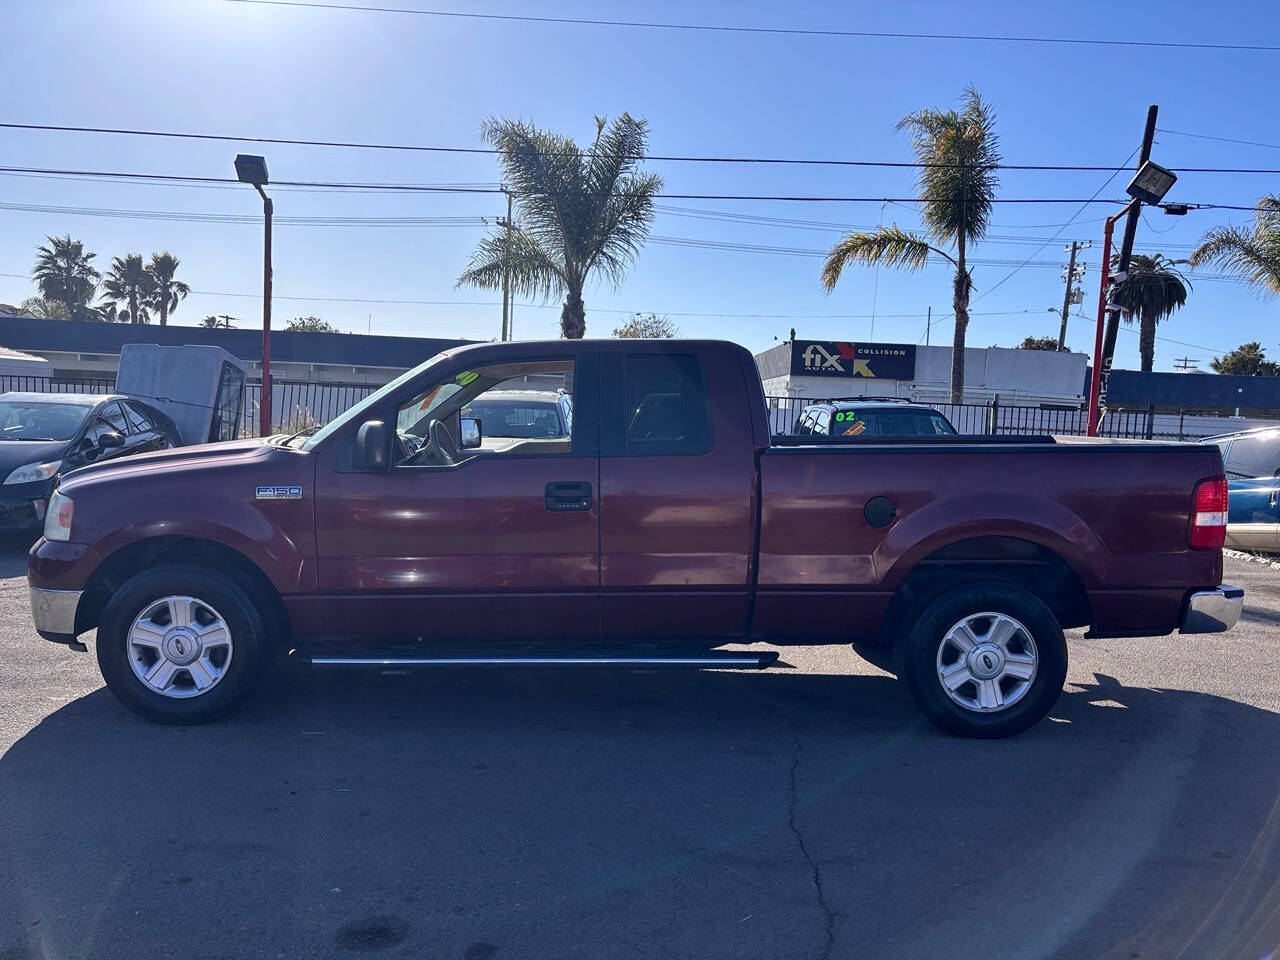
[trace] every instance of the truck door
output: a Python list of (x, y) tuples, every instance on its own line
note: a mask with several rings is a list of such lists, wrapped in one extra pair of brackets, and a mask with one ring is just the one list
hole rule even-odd
[[(447, 646), (457, 642), (595, 642), (599, 628), (599, 477), (597, 397), (598, 370), (592, 351), (575, 350), (450, 370), (441, 381), (420, 380), (374, 417), (397, 426), (389, 470), (359, 474), (343, 466), (342, 443), (334, 443), (334, 456), (318, 461), (316, 521), (319, 591), (342, 602), (324, 606), (341, 624), (340, 635)], [(570, 433), (557, 413), (563, 390), (573, 396), (575, 413)], [(468, 449), (462, 438), (463, 417), (469, 427), (480, 418), (481, 446)]]
[(658, 342), (602, 351), (601, 461), (602, 533), (602, 633), (604, 640), (671, 642), (712, 639), (723, 642), (742, 635), (746, 625), (755, 523), (754, 449), (740, 362), (732, 350), (672, 350)]

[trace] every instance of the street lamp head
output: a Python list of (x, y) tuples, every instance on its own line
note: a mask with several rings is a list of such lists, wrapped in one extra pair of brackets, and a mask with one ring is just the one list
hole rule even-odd
[(237, 154), (234, 163), (238, 180), (260, 188), (268, 184), (268, 176), (265, 157), (255, 155)]
[(1126, 189), (1127, 193), (1141, 202), (1151, 205), (1158, 204), (1176, 181), (1177, 177), (1175, 173), (1148, 160), (1144, 162)]

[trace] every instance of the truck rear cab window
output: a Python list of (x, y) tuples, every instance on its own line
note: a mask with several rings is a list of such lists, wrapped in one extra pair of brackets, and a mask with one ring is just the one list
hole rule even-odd
[(682, 354), (631, 354), (626, 357), (624, 409), (625, 423), (624, 439), (626, 453), (634, 455), (695, 455), (707, 452), (711, 446), (705, 390), (701, 371), (695, 356)]

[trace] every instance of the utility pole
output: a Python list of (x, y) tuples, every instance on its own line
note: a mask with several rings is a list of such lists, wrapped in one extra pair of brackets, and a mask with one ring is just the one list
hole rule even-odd
[[(1106, 386), (1113, 360), (1120, 319), (1118, 310), (1108, 310), (1105, 325), (1101, 370), (1094, 371), (1094, 376), (1100, 380), (1100, 407), (1106, 407)], [(1114, 283), (1123, 283), (1127, 276), (1137, 227), (1140, 216), (1141, 202), (1136, 199), (1128, 206), (1128, 212), (1116, 271), (1111, 275)], [(1158, 105), (1149, 105), (1139, 156), (1135, 170), (1140, 168), (1149, 160), (1156, 127)]]
[(925, 335), (925, 345), (929, 346), (930, 341), (931, 319), (931, 304), (927, 309), (927, 321)]
[[(509, 268), (504, 266), (502, 293), (502, 317), (501, 340), (505, 342), (511, 339), (510, 324), (510, 311)], [(503, 186), (503, 191), (506, 195), (507, 203), (507, 214), (503, 224), (505, 229), (504, 252), (504, 260), (509, 261), (510, 253), (512, 206), (512, 194)]]
[(1174, 366), (1176, 370), (1182, 371), (1196, 369), (1195, 365), (1197, 361), (1193, 361), (1191, 358), (1183, 357), (1174, 360)]
[(1057, 349), (1060, 352), (1065, 350), (1065, 339), (1070, 305), (1077, 302), (1074, 298), (1077, 291), (1075, 285), (1080, 278), (1076, 276), (1076, 266), (1078, 250), (1089, 248), (1090, 242), (1071, 241), (1070, 249), (1070, 260), (1065, 274), (1066, 288), (1061, 314), (1061, 323)]

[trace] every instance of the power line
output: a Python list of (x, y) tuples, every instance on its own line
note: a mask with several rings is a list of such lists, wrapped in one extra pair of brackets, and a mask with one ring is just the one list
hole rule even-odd
[[(1016, 267), (976, 298), (973, 302), (979, 302), (986, 296), (1001, 286), (1015, 275), (1025, 266), (1029, 264), (1036, 254), (1051, 242), (1059, 237), (1061, 233), (1074, 219), (1085, 211), (1090, 202), (1098, 197), (1102, 190), (1106, 189), (1115, 178), (1119, 171), (1117, 168), (1099, 187), (1088, 201), (1086, 201), (1066, 223), (1058, 228), (1051, 237), (1039, 245), (1026, 262)], [(1138, 152), (1139, 148), (1136, 146), (1124, 162), (1126, 166)]]
[(1280, 144), (1276, 144), (1197, 133), (1173, 130), (1165, 128), (1157, 128), (1157, 132), (1166, 134), (1210, 141), (1252, 146), (1275, 149), (1280, 149)]
[[(120, 135), (194, 140), (356, 149), (474, 155), (499, 155), (501, 151), (491, 148), (441, 146), (234, 135), (87, 126), (0, 122), (0, 128), (39, 131)], [(954, 163), (807, 158), (640, 154), (628, 158), (633, 160), (719, 164), (796, 165), (909, 169), (932, 168), (962, 168), (970, 165)], [(1062, 164), (1025, 164), (1001, 163), (994, 165), (996, 169), (1020, 171), (1067, 172), (1118, 172), (1124, 168), (1100, 165)], [(1181, 167), (1179, 173), (1280, 175), (1280, 168)]]
[[(312, 181), (275, 180), (273, 185), (339, 189), (355, 188), (396, 192), (446, 194), (503, 194), (501, 187), (464, 187), (366, 182)], [(207, 183), (239, 183), (232, 178), (131, 172), (90, 171), (50, 168), (2, 166), (0, 173), (30, 173), (92, 178), (111, 177), (137, 179), (154, 182), (163, 181)], [(810, 202), (913, 202), (915, 198), (834, 196), (717, 194), (664, 194), (669, 199)], [(1083, 201), (1073, 198), (996, 198), (988, 202), (1014, 204), (1075, 204)], [(1118, 204), (1128, 202), (1116, 199), (1097, 200), (1084, 201)], [(560, 193), (568, 196), (570, 190)]]
[[(400, 183), (280, 180), (272, 183), (276, 186), (307, 187), (343, 190), (352, 188), (390, 192), (444, 194), (503, 194), (501, 187), (486, 187), (431, 185)], [(235, 184), (239, 182), (231, 178), (134, 172), (117, 172), (10, 166), (1, 166), (0, 173), (25, 173), (87, 178), (115, 177), (154, 182), (217, 184)], [(766, 195), (740, 194), (683, 194), (663, 193), (665, 199), (701, 200), (858, 203), (915, 203), (918, 199), (909, 197), (858, 196)], [(1112, 198), (1100, 199), (1096, 196), (1083, 200), (1077, 198), (1001, 197), (982, 202), (1002, 204), (1083, 204), (1098, 203), (1123, 205), (1129, 200)], [(1255, 211), (1259, 209), (1256, 205), (1237, 205), (1203, 202), (1186, 202), (1186, 206), (1195, 209), (1213, 209)], [(559, 195), (570, 195), (572, 191), (564, 191)]]
[(1280, 52), (1280, 46), (1255, 44), (1055, 37), (840, 30), (638, 21), (445, 11), (385, 6), (368, 6), (300, 0), (227, 0), (233, 2), (259, 5), (478, 20), (654, 29), (750, 34), (877, 39), (937, 40), (975, 42), (1021, 43), (1241, 51)]
[[(32, 204), (0, 203), (0, 210), (123, 219), (242, 224), (261, 226), (262, 216), (254, 215), (77, 207)], [(482, 226), (495, 222), (497, 218), (492, 216), (388, 217), (359, 217), (327, 216), (323, 217), (275, 216), (272, 221), (277, 225), (319, 226), (392, 227), (459, 227)]]
[[(736, 313), (671, 311), (659, 309), (593, 308), (587, 312), (627, 315), (655, 313), (675, 317), (735, 319), (780, 319), (823, 320), (868, 319), (871, 314)], [(392, 298), (372, 298), (317, 296), (292, 296), (273, 293), (273, 299), (308, 302), (354, 303), (381, 305), (476, 306), (490, 307), (501, 306), (500, 301), (456, 301)], [(191, 294), (246, 299), (261, 299), (261, 293), (249, 293), (192, 289)], [(974, 316), (1009, 316), (1041, 312), (1036, 310), (974, 312)], [(560, 310), (562, 305), (555, 303), (521, 302), (516, 305), (526, 308)], [(917, 319), (926, 317), (926, 313), (878, 313), (880, 318)], [(18, 273), (0, 273), (0, 277), (30, 280), (30, 275)]]

